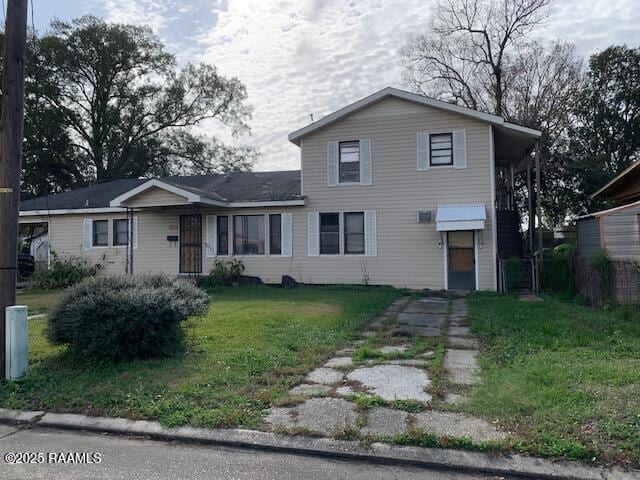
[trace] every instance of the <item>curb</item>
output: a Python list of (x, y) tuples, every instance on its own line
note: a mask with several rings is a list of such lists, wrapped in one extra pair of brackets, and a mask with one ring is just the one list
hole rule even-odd
[(103, 432), (131, 436), (140, 436), (156, 439), (259, 450), (365, 462), (371, 463), (479, 473), (503, 476), (514, 476), (553, 480), (628, 480), (640, 478), (640, 472), (628, 471), (617, 468), (590, 467), (576, 462), (564, 461), (553, 461), (520, 455), (492, 454), (460, 450), (400, 446), (377, 442), (370, 445), (364, 445), (358, 441), (339, 440), (288, 435), (242, 429), (209, 429), (190, 427), (164, 428), (158, 422), (146, 421), (135, 421), (121, 418), (92, 417), (76, 414), (61, 414), (38, 411), (21, 411), (0, 409), (0, 423), (81, 431)]

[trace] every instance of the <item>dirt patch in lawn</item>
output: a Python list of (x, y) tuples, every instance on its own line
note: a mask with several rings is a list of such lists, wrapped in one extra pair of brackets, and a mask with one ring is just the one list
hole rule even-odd
[(285, 305), (275, 307), (272, 311), (277, 311), (285, 313), (307, 315), (334, 315), (342, 313), (343, 309), (342, 306), (329, 304), (321, 304), (316, 304)]

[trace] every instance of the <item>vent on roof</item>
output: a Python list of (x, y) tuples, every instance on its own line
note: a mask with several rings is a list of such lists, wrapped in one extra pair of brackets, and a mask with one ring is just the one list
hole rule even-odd
[(418, 211), (417, 214), (417, 222), (420, 223), (429, 223), (433, 221), (433, 212), (431, 211)]

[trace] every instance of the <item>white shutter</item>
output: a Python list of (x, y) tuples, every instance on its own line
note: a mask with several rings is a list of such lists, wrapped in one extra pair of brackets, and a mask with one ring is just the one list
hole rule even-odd
[(206, 215), (206, 257), (212, 258), (216, 255), (216, 215)]
[(370, 210), (364, 212), (365, 232), (365, 256), (377, 256), (377, 243), (376, 220), (376, 211)]
[(339, 154), (338, 152), (339, 146), (337, 141), (333, 141), (327, 143), (327, 170), (328, 186), (332, 187), (338, 185), (338, 158)]
[(425, 171), (429, 170), (430, 165), (429, 150), (429, 132), (417, 132), (417, 171)]
[(308, 215), (308, 256), (319, 256), (319, 213), (315, 212), (309, 212)]
[(93, 221), (90, 219), (83, 219), (83, 249), (88, 250), (92, 249), (93, 245)]
[(136, 215), (133, 219), (132, 237), (133, 249), (138, 249), (138, 234), (139, 230), (138, 225), (138, 218)]
[(453, 132), (453, 158), (454, 168), (459, 169), (467, 168), (466, 141), (466, 130), (457, 130)]
[(292, 213), (283, 213), (281, 217), (281, 255), (287, 257), (292, 257)]
[(361, 139), (359, 142), (359, 152), (360, 174), (360, 185), (372, 185), (372, 171), (371, 148), (371, 139)]

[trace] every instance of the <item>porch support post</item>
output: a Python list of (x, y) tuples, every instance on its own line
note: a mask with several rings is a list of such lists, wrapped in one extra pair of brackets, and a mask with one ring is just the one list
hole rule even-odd
[(129, 251), (129, 258), (128, 265), (130, 274), (133, 274), (134, 270), (133, 266), (134, 256), (134, 217), (133, 208), (127, 209), (128, 229), (128, 235), (129, 239), (128, 243)]
[(543, 271), (544, 250), (543, 246), (543, 234), (542, 209), (541, 202), (542, 198), (541, 191), (541, 165), (540, 158), (541, 154), (540, 149), (540, 143), (538, 139), (535, 144), (535, 157), (536, 179), (536, 205), (538, 221), (538, 273), (536, 277), (536, 289), (539, 293), (541, 284), (540, 279), (542, 275)]
[(533, 200), (532, 202), (533, 193), (531, 173), (531, 161), (529, 155), (526, 162), (527, 174), (527, 190), (528, 212), (528, 233), (529, 249), (529, 253), (532, 258), (534, 253), (533, 244), (533, 229), (534, 221)]

